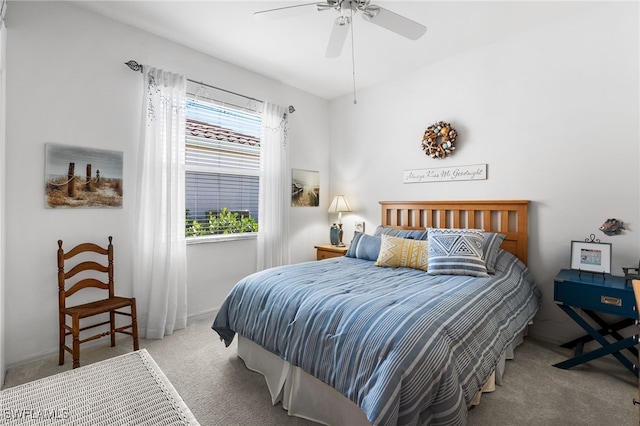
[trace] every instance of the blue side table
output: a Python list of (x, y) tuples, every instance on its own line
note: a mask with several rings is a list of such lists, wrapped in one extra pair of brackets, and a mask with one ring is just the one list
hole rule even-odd
[[(588, 334), (563, 344), (562, 347), (575, 348), (574, 356), (567, 360), (553, 365), (558, 368), (567, 369), (603, 356), (611, 354), (638, 378), (638, 369), (635, 365), (638, 358), (638, 352), (635, 346), (638, 342), (638, 334), (625, 338), (617, 332), (622, 329), (635, 324), (638, 317), (632, 285), (626, 285), (625, 278), (608, 274), (594, 274), (589, 272), (563, 269), (557, 275), (554, 280), (554, 300), (559, 307)], [(583, 352), (584, 344), (593, 340), (597, 341), (602, 347), (586, 353)], [(623, 318), (613, 324), (609, 324), (597, 314), (609, 314)], [(577, 310), (581, 310), (600, 328), (596, 329)], [(633, 356), (634, 361), (630, 360), (626, 355), (625, 349)], [(611, 336), (613, 341), (606, 339), (607, 334)]]

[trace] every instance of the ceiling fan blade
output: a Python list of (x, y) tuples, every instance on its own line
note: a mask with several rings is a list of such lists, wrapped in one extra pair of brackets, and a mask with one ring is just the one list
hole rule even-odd
[(372, 23), (396, 33), (412, 40), (417, 40), (425, 34), (427, 27), (410, 19), (378, 6), (370, 5), (363, 12), (363, 18)]
[(308, 3), (271, 9), (264, 10), (252, 13), (255, 19), (264, 21), (292, 17), (309, 12), (317, 10), (318, 2)]
[(340, 56), (346, 39), (349, 31), (351, 18), (345, 16), (339, 16), (335, 21), (332, 30), (326, 52), (325, 56), (328, 58), (334, 58)]

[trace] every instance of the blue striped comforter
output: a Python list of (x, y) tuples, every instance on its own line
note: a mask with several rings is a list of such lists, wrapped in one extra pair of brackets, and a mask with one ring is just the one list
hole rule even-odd
[(212, 326), (228, 347), (237, 332), (331, 386), (358, 405), (373, 425), (460, 425), (466, 423), (467, 410), (474, 396), (492, 372), (500, 355), (532, 318), (538, 309), (540, 296), (527, 268), (510, 253), (500, 251), (496, 275), (489, 278), (476, 278), (464, 276), (429, 276), (425, 272), (406, 268), (377, 268), (372, 261), (343, 257), (273, 268), (250, 275), (236, 285), (224, 302)]

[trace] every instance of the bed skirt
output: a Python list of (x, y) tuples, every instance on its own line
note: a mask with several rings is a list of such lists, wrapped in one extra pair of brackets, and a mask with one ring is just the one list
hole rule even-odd
[[(347, 424), (353, 426), (371, 426), (364, 413), (357, 405), (334, 389), (295, 366), (292, 365), (248, 339), (238, 334), (238, 357), (243, 360), (247, 368), (260, 373), (264, 376), (274, 405), (280, 402), (289, 415), (310, 420), (321, 424), (330, 425)], [(514, 349), (521, 343), (526, 332), (522, 332), (514, 341), (503, 354), (496, 366), (495, 370), (473, 400), (472, 405), (479, 405), (482, 393), (495, 391), (495, 384), (501, 385), (506, 359), (514, 359)]]

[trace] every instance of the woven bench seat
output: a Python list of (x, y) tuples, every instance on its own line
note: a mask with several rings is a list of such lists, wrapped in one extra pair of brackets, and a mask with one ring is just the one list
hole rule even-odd
[(150, 426), (171, 425), (199, 425), (192, 413), (164, 374), (145, 349), (140, 350), (0, 391), (0, 403), (3, 425), (64, 425), (85, 426), (146, 425)]

